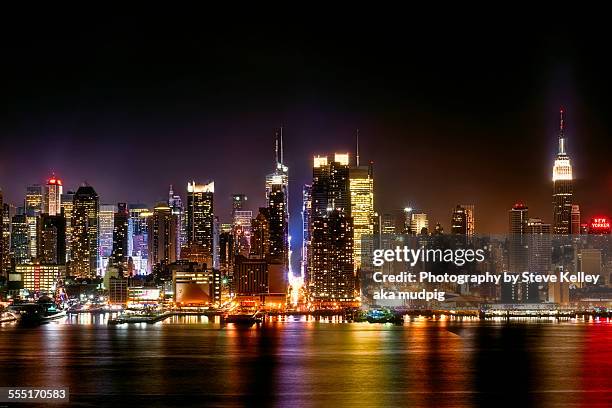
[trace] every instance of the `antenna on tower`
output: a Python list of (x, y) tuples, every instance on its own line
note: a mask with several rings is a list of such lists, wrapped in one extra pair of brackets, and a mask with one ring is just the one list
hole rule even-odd
[(566, 146), (565, 145), (564, 129), (565, 125), (564, 120), (564, 112), (563, 108), (560, 108), (560, 120), (559, 141), (559, 154), (564, 155)]
[(562, 138), (564, 134), (564, 111), (562, 107), (560, 110), (560, 138)]
[(356, 132), (356, 166), (359, 167), (359, 130), (357, 127)]
[(284, 160), (283, 141), (283, 127), (281, 124), (280, 131), (280, 163), (283, 164), (284, 164)]

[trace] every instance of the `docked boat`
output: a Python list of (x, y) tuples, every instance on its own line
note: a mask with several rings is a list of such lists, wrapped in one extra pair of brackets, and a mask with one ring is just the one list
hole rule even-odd
[(32, 303), (17, 303), (10, 306), (9, 311), (13, 313), (20, 323), (27, 324), (39, 324), (62, 318), (66, 316), (66, 311), (58, 307), (54, 302), (46, 300), (39, 300), (38, 302)]
[(372, 309), (367, 312), (366, 316), (366, 320), (370, 323), (390, 323), (399, 324), (403, 322), (402, 316), (394, 314), (391, 310), (385, 309)]
[(256, 323), (261, 323), (263, 319), (259, 315), (259, 311), (254, 304), (243, 302), (240, 307), (231, 311), (226, 314), (222, 316), (222, 323), (233, 323), (239, 325), (246, 325), (250, 326)]

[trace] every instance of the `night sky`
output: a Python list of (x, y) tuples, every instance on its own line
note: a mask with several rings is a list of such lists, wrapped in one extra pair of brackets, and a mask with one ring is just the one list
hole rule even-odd
[(475, 203), (477, 232), (506, 232), (508, 209), (519, 199), (529, 206), (530, 214), (551, 222), (551, 172), (555, 153), (559, 107), (566, 108), (568, 146), (578, 180), (574, 200), (581, 205), (583, 217), (612, 213), (612, 167), (609, 156), (612, 140), (610, 47), (606, 33), (594, 23), (587, 29), (557, 21), (528, 23), (491, 21), (485, 25), (458, 19), (423, 21), (418, 16), (390, 13), (353, 18), (332, 16), (316, 21), (309, 15), (261, 19), (212, 14), (147, 18), (125, 17), (67, 20), (30, 18), (27, 23), (3, 26), (0, 107), (0, 184), (8, 202), (19, 203), (27, 184), (41, 182), (54, 170), (72, 190), (85, 180), (97, 190), (103, 204), (120, 201), (149, 203), (166, 199), (169, 183), (184, 196), (187, 180), (216, 180), (216, 211), (225, 222), (229, 219), (231, 193), (247, 193), (253, 210), (264, 204), (264, 176), (273, 170), (274, 128), (284, 125), (286, 161), (290, 168), (291, 235), (299, 236), (302, 185), (310, 180), (312, 154), (354, 150), (355, 129), (360, 128), (361, 161), (375, 161), (376, 209), (381, 212), (396, 212), (408, 204), (430, 213), (430, 223), (441, 222), (448, 230), (451, 208), (458, 203)]

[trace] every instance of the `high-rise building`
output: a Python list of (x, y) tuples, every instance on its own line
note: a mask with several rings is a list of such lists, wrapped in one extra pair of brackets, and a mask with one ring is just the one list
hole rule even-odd
[(4, 228), (4, 210), (3, 193), (1, 188), (0, 191), (0, 277), (4, 277), (4, 261), (5, 255)]
[(270, 234), (269, 211), (269, 207), (259, 208), (259, 213), (252, 222), (251, 252), (252, 256), (257, 258), (268, 259), (270, 254)]
[(152, 271), (161, 266), (176, 262), (178, 249), (176, 247), (177, 224), (176, 219), (176, 215), (172, 214), (172, 210), (166, 203), (160, 203), (155, 207), (151, 216), (147, 218), (148, 242), (148, 253), (149, 269)]
[(97, 275), (99, 230), (98, 225), (99, 199), (97, 194), (93, 187), (88, 185), (84, 185), (78, 188), (74, 195), (72, 221), (72, 232), (73, 234), (71, 252), (72, 256), (71, 269), (71, 274), (82, 277), (93, 277)]
[(190, 248), (191, 253), (197, 252), (202, 254), (206, 258), (212, 258), (214, 253), (213, 243), (214, 227), (214, 182), (210, 182), (206, 184), (199, 184), (192, 180), (187, 187), (187, 243)]
[(37, 243), (36, 239), (37, 233), (37, 226), (38, 218), (43, 211), (43, 190), (42, 186), (38, 184), (27, 186), (25, 201), (25, 206), (28, 228), (29, 257), (33, 260), (37, 255)]
[(99, 256), (103, 263), (107, 263), (112, 254), (113, 246), (114, 218), (118, 207), (114, 204), (101, 204), (99, 207), (98, 219), (99, 237)]
[(236, 254), (241, 254), (245, 256), (249, 256), (252, 237), (252, 219), (253, 221), (252, 211), (248, 210), (236, 210), (233, 211), (233, 222), (232, 227), (233, 231)]
[(71, 250), (72, 244), (72, 217), (73, 211), (74, 191), (69, 191), (61, 195), (60, 202), (61, 209), (64, 213), (66, 221), (66, 261), (72, 260)]
[(465, 208), (458, 204), (453, 211), (451, 219), (451, 233), (455, 235), (462, 235), (467, 236), (468, 228), (468, 216)]
[(308, 274), (308, 282), (311, 299), (317, 304), (338, 306), (356, 301), (356, 276), (354, 271), (353, 222), (351, 215), (350, 193), (349, 154), (336, 154), (333, 161), (328, 161), (327, 157), (318, 156), (314, 158), (313, 169), (312, 195), (311, 248), (310, 262)]
[(45, 188), (44, 207), (43, 211), (48, 214), (52, 216), (56, 215), (60, 213), (61, 205), (61, 197), (63, 193), (63, 189), (62, 180), (58, 178), (54, 174), (48, 179)]
[(353, 251), (354, 267), (355, 271), (359, 270), (362, 264), (362, 260), (372, 252), (373, 248), (374, 220), (374, 188), (373, 163), (371, 162), (366, 167), (359, 164), (359, 151), (357, 142), (356, 165), (349, 168), (350, 214), (353, 219)]
[(580, 235), (580, 231), (581, 219), (580, 209), (579, 205), (575, 204), (572, 205), (571, 214), (571, 226), (570, 233), (573, 235)]
[(462, 204), (464, 205), (460, 205), (465, 209), (466, 219), (466, 235), (470, 238), (474, 236), (475, 232), (475, 208), (474, 204)]
[[(0, 204), (1, 211), (0, 240), (0, 275), (7, 274), (11, 266), (11, 219), (14, 212), (14, 207), (13, 207), (7, 203)], [(2, 200), (2, 192), (0, 189), (0, 203)]]
[(187, 235), (186, 216), (180, 195), (174, 193), (172, 184), (170, 186), (169, 193), (169, 197), (168, 204), (172, 210), (173, 214), (176, 215), (178, 236), (177, 234), (177, 246), (180, 258), (180, 249), (187, 244)]
[(312, 204), (312, 186), (308, 184), (303, 186), (302, 199), (302, 247), (301, 254), (302, 258), (301, 265), (301, 273), (304, 278), (304, 281), (307, 281), (307, 274), (309, 262), (311, 235)]
[(20, 207), (15, 215), (11, 218), (11, 255), (16, 265), (17, 264), (25, 264), (30, 260), (29, 241), (29, 231), (27, 219), (24, 208)]
[(127, 270), (128, 254), (128, 227), (129, 215), (127, 205), (126, 203), (117, 203), (117, 211), (114, 216), (112, 260), (112, 264), (117, 267), (122, 271)]
[(564, 117), (564, 111), (560, 110), (560, 128), (558, 142), (558, 153), (553, 168), (553, 174), (552, 178), (553, 184), (553, 234), (566, 235), (570, 233), (573, 190), (573, 183), (572, 168), (569, 156), (566, 151), (566, 139), (564, 133), (565, 128)]
[(237, 211), (238, 211), (246, 209), (246, 203), (248, 199), (246, 195), (244, 194), (239, 193), (237, 194), (233, 194), (232, 197), (232, 216), (236, 210)]
[(55, 215), (41, 214), (38, 224), (37, 241), (37, 259), (41, 264), (52, 265), (65, 265), (66, 261), (66, 219), (62, 210), (60, 213)]
[(144, 275), (150, 273), (148, 262), (148, 240), (147, 219), (154, 213), (150, 212), (145, 204), (130, 204), (128, 209), (129, 213), (128, 226), (128, 256), (134, 264), (135, 274), (140, 275)]
[[(509, 215), (508, 260), (508, 272), (514, 274), (520, 274), (528, 270), (528, 244), (525, 236), (528, 218), (528, 207), (521, 203), (517, 203), (509, 210), (508, 217)], [(517, 303), (524, 299), (524, 291), (521, 285), (503, 284), (501, 296), (502, 302), (507, 303)]]
[(280, 264), (288, 266), (288, 229), (285, 204), (285, 190), (282, 184), (273, 184), (268, 199), (269, 243), (269, 262), (275, 264)]
[[(529, 218), (527, 222), (525, 229), (527, 237), (528, 255), (527, 264), (529, 272), (540, 275), (547, 275), (552, 272), (551, 255), (552, 251), (551, 236), (551, 225), (544, 223), (538, 218)], [(540, 302), (538, 284), (536, 283), (530, 283), (523, 286), (527, 291), (523, 296), (523, 300), (529, 303), (536, 303)]]

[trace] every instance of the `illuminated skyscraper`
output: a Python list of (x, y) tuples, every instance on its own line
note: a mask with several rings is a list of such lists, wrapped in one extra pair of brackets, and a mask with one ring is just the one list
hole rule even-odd
[(130, 204), (128, 210), (129, 214), (128, 225), (128, 257), (131, 258), (134, 264), (135, 273), (138, 275), (144, 275), (150, 273), (148, 262), (148, 239), (147, 218), (154, 214), (150, 211), (145, 204)]
[(176, 244), (177, 228), (176, 215), (172, 214), (172, 210), (166, 203), (160, 203), (155, 207), (151, 216), (147, 218), (149, 265), (151, 271), (174, 262), (177, 260), (177, 251)]
[(571, 161), (566, 151), (566, 139), (564, 133), (565, 126), (564, 119), (564, 111), (560, 110), (560, 126), (558, 142), (559, 143), (558, 152), (553, 168), (553, 174), (552, 178), (553, 184), (553, 233), (556, 234), (566, 235), (570, 233), (573, 189), (573, 181)]
[(66, 219), (62, 211), (56, 215), (41, 214), (38, 224), (37, 241), (37, 261), (42, 264), (51, 265), (65, 265), (66, 261)]
[(192, 254), (196, 251), (206, 258), (212, 258), (214, 253), (213, 245), (214, 225), (214, 182), (210, 182), (206, 184), (198, 184), (194, 181), (187, 184), (187, 242)]
[(464, 204), (461, 206), (465, 209), (466, 219), (466, 235), (470, 238), (474, 236), (475, 232), (475, 208), (474, 204)]
[(114, 215), (112, 259), (112, 264), (117, 267), (122, 271), (127, 270), (128, 252), (128, 225), (129, 215), (127, 205), (126, 203), (117, 203), (117, 211)]
[(3, 277), (4, 275), (5, 244), (4, 239), (4, 212), (3, 193), (1, 188), (0, 191), (0, 277)]
[(72, 252), (71, 274), (81, 277), (93, 277), (97, 275), (98, 255), (98, 247), (99, 231), (98, 224), (99, 198), (92, 186), (84, 185), (78, 189), (74, 195), (72, 222), (72, 231), (73, 235), (71, 252)]
[(98, 268), (105, 269), (108, 264), (112, 254), (113, 246), (114, 220), (114, 215), (117, 210), (117, 206), (113, 204), (103, 204), (99, 206), (98, 220), (99, 238), (99, 259)]
[(248, 199), (248, 197), (244, 194), (239, 193), (237, 194), (233, 194), (232, 197), (232, 213), (233, 215), (234, 211), (247, 209), (246, 208), (246, 203)]
[(374, 218), (374, 191), (373, 164), (370, 162), (368, 166), (361, 166), (358, 160), (359, 154), (357, 149), (357, 159), (356, 166), (350, 167), (349, 172), (350, 206), (350, 214), (353, 219), (353, 234), (354, 268), (356, 272), (362, 265), (362, 259), (373, 250)]
[(255, 257), (268, 259), (270, 254), (270, 234), (269, 211), (269, 207), (259, 208), (259, 212), (255, 219), (253, 219), (252, 224), (251, 251), (251, 255)]
[(275, 168), (274, 172), (266, 176), (266, 196), (269, 214), (269, 262), (275, 264), (280, 264), (288, 271), (289, 237), (288, 233), (289, 217), (288, 194), (289, 194), (288, 183), (288, 168), (284, 162), (283, 129), (282, 127), (276, 132), (275, 139)]
[(465, 208), (458, 204), (453, 211), (451, 221), (451, 233), (455, 235), (462, 235), (467, 236), (468, 226), (468, 218), (467, 213)]
[(302, 201), (302, 251), (301, 272), (304, 278), (304, 281), (308, 281), (307, 276), (309, 261), (310, 250), (311, 232), (312, 206), (312, 186), (308, 184), (303, 186)]
[[(509, 219), (508, 256), (508, 272), (512, 274), (519, 274), (528, 270), (528, 246), (527, 239), (525, 235), (527, 226), (528, 216), (528, 207), (521, 203), (516, 203), (509, 211), (508, 215)], [(524, 299), (525, 291), (523, 285), (502, 284), (501, 299), (503, 303), (515, 303), (520, 302)]]
[[(0, 246), (0, 276), (2, 276), (2, 271), (7, 274), (11, 266), (11, 218), (15, 208), (7, 203), (1, 204), (0, 202), (0, 208), (2, 208), (1, 212), (0, 239), (1, 239)], [(0, 201), (2, 201), (2, 192), (0, 189)]]
[(187, 235), (186, 216), (182, 202), (181, 197), (177, 194), (174, 193), (172, 184), (171, 186), (170, 184), (168, 205), (172, 210), (173, 214), (176, 215), (178, 236), (177, 234), (177, 246), (180, 258), (180, 250), (183, 246), (187, 244)]
[(66, 220), (66, 261), (70, 261), (72, 257), (71, 253), (72, 231), (72, 217), (73, 211), (74, 191), (69, 191), (61, 195), (60, 203), (61, 209), (64, 213)]
[(235, 250), (236, 254), (241, 254), (244, 256), (249, 256), (252, 237), (252, 219), (253, 221), (252, 211), (248, 210), (233, 210), (233, 222), (232, 226), (234, 238)]
[(44, 205), (43, 212), (48, 214), (52, 216), (60, 213), (61, 203), (61, 197), (63, 193), (63, 189), (62, 180), (58, 178), (54, 175), (47, 181), (45, 188)]
[(27, 187), (25, 202), (25, 207), (27, 219), (28, 229), (29, 255), (32, 260), (37, 257), (37, 243), (36, 239), (37, 235), (37, 226), (38, 218), (43, 211), (43, 190), (42, 186), (38, 184), (34, 184)]
[(24, 207), (19, 207), (16, 214), (11, 219), (11, 254), (16, 264), (25, 264), (30, 260), (29, 251), (29, 233), (27, 220)]
[(323, 305), (338, 306), (354, 302), (356, 297), (356, 276), (354, 271), (353, 222), (351, 215), (349, 163), (349, 154), (336, 154), (333, 161), (328, 162), (328, 157), (315, 156), (313, 163), (311, 249), (308, 282), (311, 298), (315, 303)]

